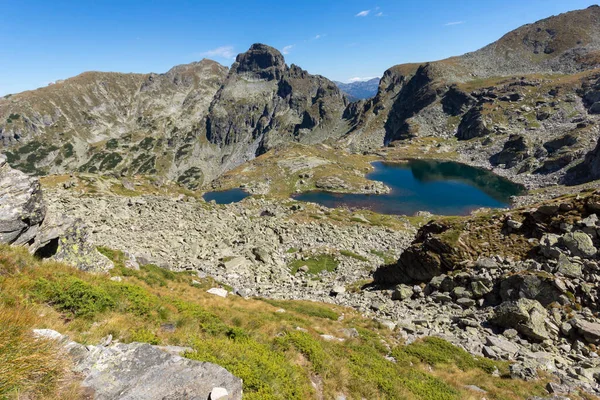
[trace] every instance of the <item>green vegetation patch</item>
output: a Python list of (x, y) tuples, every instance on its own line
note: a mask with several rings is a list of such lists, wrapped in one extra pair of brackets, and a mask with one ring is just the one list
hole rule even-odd
[(74, 154), (74, 147), (71, 143), (67, 143), (63, 145), (62, 149), (62, 153), (64, 158), (69, 158), (73, 156)]
[(508, 363), (496, 362), (486, 358), (473, 356), (461, 348), (457, 347), (442, 339), (435, 337), (428, 337), (422, 340), (414, 342), (407, 346), (396, 348), (393, 354), (399, 359), (407, 358), (406, 355), (414, 357), (421, 361), (433, 366), (453, 364), (463, 370), (468, 370), (476, 368), (480, 369), (488, 373), (492, 373), (497, 370), (504, 375), (508, 375)]
[(117, 149), (119, 145), (118, 140), (113, 138), (113, 139), (108, 140), (106, 144), (105, 143), (105, 148), (111, 150)]
[(281, 308), (293, 311), (300, 314), (313, 317), (324, 318), (332, 320), (338, 320), (339, 314), (326, 306), (317, 303), (306, 301), (283, 301), (268, 299), (260, 299), (263, 301), (275, 307)]
[(394, 363), (382, 357), (381, 353), (374, 347), (367, 345), (353, 345), (349, 355), (350, 385), (352, 392), (369, 399), (370, 393), (379, 392), (383, 394), (385, 399), (403, 399), (413, 397), (425, 400), (457, 400), (461, 398), (460, 393), (454, 388), (440, 379), (415, 369), (409, 368), (410, 364)]
[(51, 281), (40, 277), (35, 283), (33, 289), (34, 294), (42, 301), (49, 303), (58, 310), (72, 315), (78, 317), (89, 317), (100, 312), (115, 308), (116, 304), (112, 297), (103, 288), (97, 287), (89, 283), (75, 277), (66, 277), (57, 281)]
[(300, 268), (306, 265), (308, 268), (308, 273), (316, 275), (324, 271), (332, 272), (336, 270), (339, 264), (337, 260), (334, 256), (326, 254), (322, 254), (314, 257), (309, 258), (305, 260), (295, 260), (290, 263), (289, 266), (292, 274), (296, 274)]
[(19, 114), (15, 114), (11, 113), (7, 119), (6, 122), (8, 123), (12, 123), (12, 122), (17, 120), (21, 117), (20, 116)]
[(311, 398), (313, 394), (307, 382), (306, 373), (298, 366), (291, 363), (283, 354), (267, 344), (260, 343), (252, 339), (231, 339), (227, 338), (208, 341), (199, 340), (194, 346), (194, 352), (185, 355), (189, 358), (201, 361), (216, 363), (244, 381), (244, 400), (257, 400), (296, 399), (300, 400)]
[(202, 184), (203, 180), (203, 174), (201, 169), (197, 167), (192, 167), (184, 172), (181, 176), (178, 177), (177, 182), (190, 190), (195, 190)]
[(365, 262), (369, 260), (365, 257), (348, 250), (342, 250), (341, 249), (340, 254), (347, 257), (353, 258), (357, 260)]
[(143, 149), (147, 151), (149, 151), (153, 149), (154, 145), (154, 138), (150, 137), (146, 137), (140, 142), (138, 146)]
[(386, 265), (390, 265), (396, 263), (397, 259), (397, 258), (394, 254), (390, 252), (386, 252), (373, 249), (370, 252), (370, 253), (379, 257), (383, 259), (383, 260)]

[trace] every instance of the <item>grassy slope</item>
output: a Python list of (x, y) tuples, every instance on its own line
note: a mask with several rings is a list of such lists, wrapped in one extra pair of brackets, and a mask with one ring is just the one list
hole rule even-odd
[[(392, 399), (476, 399), (481, 395), (466, 389), (464, 385), (474, 384), (488, 390), (487, 399), (517, 399), (543, 392), (543, 382), (533, 383), (493, 377), (490, 373), (494, 368), (506, 374), (507, 365), (473, 357), (441, 340), (431, 339), (404, 346), (394, 333), (348, 309), (309, 302), (267, 301), (229, 296), (225, 299), (207, 294), (205, 290), (217, 283), (209, 280), (202, 280), (185, 273), (174, 273), (147, 265), (139, 271), (125, 270), (122, 265), (123, 254), (103, 249), (118, 264), (112, 274), (124, 277), (122, 282), (111, 281), (108, 275), (90, 275), (58, 263), (36, 261), (23, 250), (2, 246), (0, 250), (0, 323), (11, 328), (0, 334), (0, 398), (17, 398), (27, 393), (38, 394), (38, 398), (75, 398), (74, 383), (56, 348), (44, 342), (37, 342), (28, 334), (31, 328), (53, 328), (82, 343), (94, 344), (109, 333), (122, 342), (135, 341), (190, 346), (195, 350), (186, 356), (195, 359), (216, 362), (243, 379), (246, 399), (283, 399), (332, 398), (341, 391), (351, 398)], [(325, 341), (320, 334), (344, 337), (342, 330), (355, 328), (360, 336), (340, 341)], [(33, 362), (28, 368), (14, 368), (23, 365), (23, 360)], [(386, 359), (391, 354), (397, 362)]]

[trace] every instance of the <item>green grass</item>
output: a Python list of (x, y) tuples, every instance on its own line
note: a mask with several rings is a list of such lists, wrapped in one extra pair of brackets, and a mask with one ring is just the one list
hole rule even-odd
[(327, 306), (318, 303), (307, 301), (283, 301), (268, 299), (260, 299), (263, 301), (273, 306), (284, 309), (291, 310), (300, 314), (313, 317), (330, 319), (331, 320), (338, 320), (340, 315)]
[(350, 251), (346, 250), (341, 250), (340, 253), (343, 257), (344, 256), (356, 259), (357, 260), (365, 262), (369, 260), (366, 257), (362, 256)]
[(194, 344), (194, 352), (185, 355), (189, 358), (201, 361), (217, 363), (244, 381), (244, 400), (258, 400), (295, 399), (302, 400), (312, 397), (312, 389), (306, 385), (307, 375), (300, 367), (290, 364), (287, 358), (282, 353), (275, 350), (272, 346), (258, 342), (252, 339), (237, 339), (221, 338), (210, 342), (198, 341)]
[(398, 348), (394, 351), (394, 356), (400, 359), (404, 359), (408, 355), (416, 358), (421, 361), (433, 366), (452, 364), (463, 370), (478, 368), (488, 373), (492, 373), (496, 370), (506, 376), (508, 375), (508, 363), (496, 362), (486, 358), (473, 356), (464, 350), (457, 347), (437, 337), (428, 337), (421, 341), (414, 342), (406, 347)]
[(327, 271), (331, 272), (336, 270), (339, 264), (339, 263), (334, 256), (326, 254), (322, 254), (317, 256), (309, 258), (305, 260), (295, 260), (290, 263), (289, 266), (292, 274), (296, 274), (301, 267), (305, 265), (308, 267), (308, 273), (316, 275), (323, 271)]
[(396, 263), (397, 259), (397, 257), (392, 253), (380, 251), (373, 249), (369, 251), (371, 252), (370, 253), (379, 257), (383, 259), (383, 260), (386, 265), (390, 265)]
[(67, 276), (57, 280), (49, 280), (41, 278), (36, 281), (32, 288), (32, 292), (40, 301), (47, 302), (60, 311), (76, 317), (89, 317), (101, 312), (114, 308), (117, 304), (106, 291), (105, 289), (94, 286), (89, 283), (75, 277)]
[[(469, 398), (464, 385), (475, 384), (487, 390), (486, 398), (512, 400), (543, 394), (545, 382), (533, 383), (493, 377), (489, 372), (496, 369), (504, 373), (506, 364), (475, 358), (440, 339), (426, 339), (404, 347), (388, 329), (350, 309), (315, 302), (253, 299), (230, 296), (224, 299), (205, 293), (215, 281), (205, 280), (193, 287), (192, 280), (200, 278), (188, 274), (162, 270), (155, 266), (142, 266), (139, 271), (126, 269), (124, 253), (101, 247), (101, 252), (113, 260), (116, 266), (111, 275), (124, 277), (122, 282), (110, 281), (110, 275), (88, 274), (59, 263), (35, 260), (25, 249), (15, 249), (0, 244), (0, 391), (0, 398), (58, 398), (71, 400), (79, 397), (62, 392), (60, 385), (66, 379), (65, 362), (68, 358), (56, 353), (57, 349), (28, 335), (32, 328), (52, 328), (83, 344), (95, 344), (108, 334), (123, 343), (135, 341), (153, 344), (186, 346), (194, 349), (185, 356), (192, 359), (217, 363), (244, 380), (244, 398), (281, 400), (318, 398), (311, 381), (319, 381), (322, 398), (329, 399), (342, 392), (350, 399), (372, 399), (445, 400)], [(344, 337), (342, 331), (354, 327), (359, 335), (342, 341), (325, 341), (320, 334)], [(174, 327), (169, 330), (161, 329), (165, 322)], [(387, 359), (391, 354), (397, 362)]]

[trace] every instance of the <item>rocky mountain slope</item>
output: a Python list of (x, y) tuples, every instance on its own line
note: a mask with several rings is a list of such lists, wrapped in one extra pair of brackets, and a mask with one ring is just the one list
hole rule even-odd
[(288, 67), (279, 51), (257, 43), (246, 53), (240, 54), (230, 70), (210, 60), (175, 67), (164, 74), (126, 74), (89, 72), (45, 88), (4, 97), (0, 102), (0, 137), (9, 164), (28, 173), (41, 174), (76, 171), (128, 175), (144, 174), (161, 176), (193, 188), (229, 169), (279, 144), (294, 141), (310, 143), (341, 135), (337, 130), (346, 101), (335, 85), (323, 77), (311, 75), (294, 65)]
[(375, 96), (377, 94), (380, 78), (375, 78), (364, 81), (358, 81), (354, 82), (346, 83), (335, 81), (334, 82), (343, 93), (347, 95), (347, 96), (350, 101), (354, 101), (368, 99)]
[(598, 83), (600, 7), (593, 6), (587, 9), (575, 11), (548, 18), (512, 31), (493, 44), (475, 52), (431, 63), (398, 65), (387, 70), (381, 80), (377, 96), (371, 100), (352, 104), (345, 112), (353, 127), (345, 142), (350, 147), (358, 150), (375, 149), (395, 141), (407, 142), (416, 137), (441, 137), (459, 154), (462, 161), (496, 170), (500, 173), (534, 186), (544, 185), (564, 178), (565, 183), (571, 182), (568, 170), (576, 165), (595, 147), (599, 134), (596, 92)]

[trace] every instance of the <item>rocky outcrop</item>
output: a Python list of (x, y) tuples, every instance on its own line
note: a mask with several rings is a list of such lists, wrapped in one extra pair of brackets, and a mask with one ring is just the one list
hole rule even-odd
[(444, 95), (441, 101), (443, 107), (443, 111), (447, 114), (451, 116), (456, 116), (461, 115), (467, 111), (476, 103), (476, 99), (474, 97), (458, 88), (456, 85), (452, 85)]
[[(421, 229), (412, 245), (403, 253), (396, 264), (379, 268), (374, 274), (375, 281), (390, 297), (383, 307), (391, 308), (390, 303), (403, 301), (408, 309), (418, 309), (413, 302), (431, 305), (431, 319), (425, 318), (431, 332), (471, 344), (465, 345), (471, 352), (495, 359), (506, 359), (519, 361), (510, 368), (514, 377), (531, 379), (539, 369), (554, 373), (569, 390), (579, 386), (593, 393), (600, 393), (600, 386), (595, 374), (600, 365), (594, 347), (600, 340), (600, 321), (597, 316), (600, 305), (598, 286), (600, 279), (600, 265), (598, 258), (600, 223), (597, 214), (600, 210), (600, 191), (556, 200), (536, 207), (471, 218), (461, 221), (430, 222)], [(433, 310), (436, 306), (451, 314), (449, 327), (440, 323), (431, 328), (433, 316), (442, 314)], [(420, 329), (405, 322), (399, 323), (409, 339)], [(458, 337), (453, 329), (460, 329)], [(402, 319), (403, 314), (398, 312), (397, 317)]]
[(42, 194), (39, 182), (35, 179), (30, 178), (22, 172), (12, 169), (8, 164), (4, 156), (0, 154), (0, 242), (19, 245), (31, 244), (38, 233), (46, 212), (46, 208), (42, 198)]
[(46, 208), (39, 181), (11, 168), (6, 162), (4, 157), (0, 155), (0, 243), (27, 246), (31, 253), (43, 258), (51, 258), (68, 263), (86, 271), (105, 271), (113, 267), (112, 262), (98, 252), (94, 246), (88, 241), (86, 228), (81, 220), (69, 218), (63, 215), (47, 214)]
[(491, 133), (488, 123), (482, 114), (483, 108), (480, 106), (471, 108), (463, 117), (457, 129), (456, 136), (459, 140), (469, 140), (474, 138), (485, 137)]
[(111, 400), (140, 400), (161, 399), (178, 400), (199, 399), (242, 400), (242, 381), (220, 366), (206, 362), (193, 361), (182, 357), (183, 353), (189, 349), (170, 346), (162, 347), (139, 343), (111, 343), (110, 336), (103, 345), (82, 345), (72, 341), (58, 332), (46, 329), (33, 330), (38, 337), (61, 342), (73, 361), (73, 369), (82, 379), (82, 385), (87, 395), (94, 399)]
[(579, 184), (595, 180), (600, 178), (600, 140), (598, 140), (596, 147), (585, 155), (583, 162), (575, 166), (568, 171), (566, 176), (562, 179), (562, 183), (570, 185)]
[(206, 136), (209, 142), (218, 146), (223, 150), (222, 170), (228, 170), (258, 155), (279, 144), (296, 141), (310, 143), (320, 142), (328, 138), (339, 136), (344, 132), (335, 132), (346, 104), (346, 100), (334, 83), (320, 76), (312, 76), (297, 66), (287, 66), (280, 52), (273, 48), (262, 44), (253, 44), (249, 51), (238, 56), (223, 86), (216, 94), (211, 104), (206, 120)]
[(512, 168), (529, 156), (529, 147), (526, 138), (522, 135), (511, 135), (508, 141), (505, 142), (502, 151), (492, 156), (490, 159), (491, 165), (503, 165), (507, 168)]
[(81, 270), (89, 272), (106, 272), (114, 267), (113, 263), (107, 258), (98, 252), (94, 244), (89, 238), (90, 234), (88, 228), (82, 219), (68, 217), (65, 215), (47, 214), (41, 226), (39, 231), (30, 247), (30, 252), (41, 258), (51, 258), (55, 260), (64, 262), (74, 266)]
[(395, 140), (412, 137), (415, 133), (411, 129), (408, 119), (414, 116), (437, 99), (438, 93), (434, 85), (435, 77), (435, 67), (431, 64), (426, 64), (419, 67), (416, 72), (402, 88), (395, 99), (385, 125), (386, 135), (385, 142), (388, 143)]

